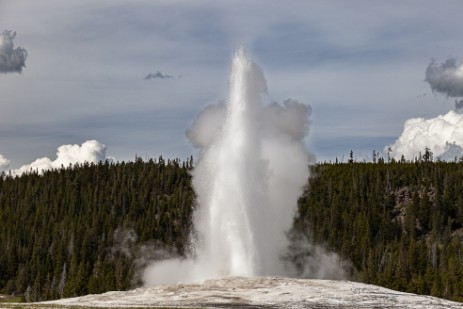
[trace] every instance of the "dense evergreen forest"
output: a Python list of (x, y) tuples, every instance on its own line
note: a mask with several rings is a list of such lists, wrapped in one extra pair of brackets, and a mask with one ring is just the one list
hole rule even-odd
[(313, 167), (313, 177), (309, 179), (309, 184), (299, 202), (299, 212), (296, 218), (294, 228), (305, 232), (314, 242), (324, 244), (337, 253), (344, 259), (352, 263), (353, 268), (352, 279), (387, 287), (398, 290), (437, 296), (459, 301), (463, 301), (463, 163), (447, 163), (422, 160), (411, 163), (406, 161), (387, 163), (380, 159), (380, 163), (319, 164)]
[[(166, 244), (164, 251), (182, 255), (187, 242), (194, 197), (189, 172), (193, 161), (164, 160), (161, 156), (158, 160), (145, 162), (138, 157), (134, 162), (88, 164), (73, 166), (46, 172), (41, 176), (33, 172), (16, 178), (5, 176), (0, 179), (0, 293), (22, 295), (25, 301), (36, 301), (116, 290), (128, 289), (134, 284), (133, 277), (137, 266), (135, 253), (146, 255), (150, 252), (136, 252), (150, 250), (149, 246), (161, 248)], [(146, 244), (137, 249), (135, 243)]]
[[(195, 197), (191, 184), (190, 172), (194, 160), (165, 160), (161, 157), (156, 160), (112, 163), (105, 162), (64, 167), (40, 175), (34, 172), (18, 177), (3, 175), (0, 179), (0, 293), (21, 295), (25, 301), (35, 301), (131, 288), (139, 283), (135, 275), (146, 261), (141, 256), (151, 259), (162, 259), (167, 254), (184, 255), (188, 249), (188, 240)], [(379, 159), (377, 163), (327, 163), (314, 165), (306, 188), (299, 201), (298, 212), (295, 217), (294, 230), (304, 233), (314, 242), (328, 247), (350, 263), (352, 279), (405, 291), (432, 295), (463, 301), (463, 163), (433, 162), (427, 158), (413, 162), (385, 162)]]

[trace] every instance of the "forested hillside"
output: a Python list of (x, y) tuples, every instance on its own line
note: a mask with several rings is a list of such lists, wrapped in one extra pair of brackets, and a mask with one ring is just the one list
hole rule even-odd
[(26, 300), (34, 301), (131, 288), (135, 265), (131, 245), (155, 240), (158, 247), (168, 243), (168, 248), (182, 254), (187, 240), (194, 197), (189, 173), (192, 161), (184, 162), (160, 159), (144, 162), (140, 159), (127, 163), (105, 163), (76, 166), (45, 172), (42, 177), (33, 172), (18, 178), (0, 177), (0, 294), (22, 294)]
[[(162, 253), (186, 254), (195, 196), (191, 186), (192, 159), (182, 162), (178, 160), (165, 160), (161, 158), (156, 160), (114, 163), (87, 164), (62, 168), (39, 175), (33, 172), (19, 177), (4, 175), (0, 179), (0, 293), (22, 295), (25, 300), (33, 301), (132, 288), (136, 283), (135, 272), (143, 263), (142, 254), (150, 258), (162, 258)], [(299, 209), (295, 219), (294, 229), (304, 233), (315, 242), (330, 248), (352, 264), (352, 278), (400, 290), (433, 295), (463, 301), (463, 163), (448, 163), (424, 161), (411, 163), (401, 162), (385, 163), (382, 159), (377, 163), (318, 164), (312, 167), (312, 175), (299, 202)]]
[(463, 301), (463, 163), (424, 162), (413, 163), (397, 162), (387, 164), (381, 163), (322, 164), (315, 166), (307, 189), (301, 198), (295, 228), (306, 232), (315, 242), (324, 244), (353, 264), (355, 270), (353, 275), (354, 279), (387, 287), (398, 290), (433, 295)]

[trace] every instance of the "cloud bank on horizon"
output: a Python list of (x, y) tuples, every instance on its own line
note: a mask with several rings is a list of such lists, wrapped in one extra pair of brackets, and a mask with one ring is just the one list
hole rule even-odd
[[(47, 157), (44, 157), (37, 159), (31, 163), (24, 165), (19, 168), (10, 171), (12, 176), (20, 176), (25, 173), (32, 172), (37, 172), (40, 174), (48, 170), (54, 169), (58, 169), (64, 166), (65, 167), (75, 164), (82, 164), (86, 162), (91, 163), (97, 163), (111, 158), (106, 158), (106, 146), (103, 144), (96, 140), (89, 140), (79, 145), (75, 144), (63, 145), (58, 147), (55, 161)], [(5, 171), (8, 167), (10, 161), (2, 155), (0, 155), (0, 171)]]
[[(463, 156), (463, 114), (457, 113), (463, 106), (463, 100), (455, 99), (455, 109), (457, 112), (450, 111), (446, 114), (427, 119), (423, 118), (412, 118), (405, 121), (404, 129), (400, 137), (391, 145), (385, 147), (384, 151), (389, 152), (392, 157), (398, 160), (403, 156), (406, 160), (413, 160), (424, 154), (427, 148), (432, 152), (435, 159), (446, 161), (453, 161), (458, 159)], [(426, 69), (425, 80), (430, 86), (433, 91), (445, 95), (446, 97), (457, 98), (463, 97), (463, 62), (458, 62), (456, 58), (451, 58), (440, 64), (433, 60)]]
[(390, 155), (397, 160), (401, 159), (402, 155), (408, 160), (413, 160), (424, 154), (426, 147), (433, 153), (435, 159), (447, 161), (452, 161), (463, 155), (463, 114), (459, 114), (453, 111), (449, 111), (446, 115), (440, 115), (435, 118), (428, 119), (420, 118), (413, 118), (406, 121), (404, 125), (404, 130), (400, 137), (391, 145), (386, 147), (384, 151), (391, 150)]
[(24, 48), (20, 47), (14, 48), (14, 40), (16, 36), (16, 32), (5, 30), (0, 36), (0, 73), (13, 73), (11, 72), (21, 73), (25, 65), (26, 60), (28, 53)]

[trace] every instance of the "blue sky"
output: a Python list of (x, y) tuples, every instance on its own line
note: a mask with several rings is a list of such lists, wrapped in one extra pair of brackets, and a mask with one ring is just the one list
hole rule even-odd
[[(307, 148), (321, 160), (347, 157), (351, 149), (360, 157), (370, 156), (373, 149), (380, 151), (399, 137), (407, 119), (415, 117), (431, 118), (453, 109), (454, 100), (433, 92), (424, 80), (426, 69), (433, 58), (442, 61), (450, 57), (463, 58), (462, 19), (463, 1), (212, 1), (121, 1), (1, 0), (0, 5), (0, 31), (11, 30), (17, 33), (13, 43), (28, 50), (26, 66), (21, 73), (0, 74), (0, 153), (9, 159), (11, 169), (45, 156), (55, 158), (58, 146), (66, 144), (81, 144), (87, 140), (96, 139), (107, 146), (107, 154), (118, 160), (131, 160), (137, 155), (143, 157), (185, 157), (197, 154), (184, 135), (197, 114), (206, 106), (227, 98), (228, 76), (231, 58), (236, 47), (244, 45), (251, 56), (264, 70), (269, 90), (263, 99), (268, 102), (294, 98), (311, 105), (312, 109), (310, 133), (307, 138)], [(155, 77), (145, 79), (150, 73)]]

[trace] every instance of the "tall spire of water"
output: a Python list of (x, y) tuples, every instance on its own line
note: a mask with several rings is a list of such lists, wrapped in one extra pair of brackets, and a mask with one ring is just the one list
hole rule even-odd
[(202, 208), (197, 219), (198, 229), (204, 239), (204, 251), (201, 258), (208, 259), (210, 267), (215, 268), (218, 273), (228, 275), (252, 276), (256, 274), (260, 259), (256, 244), (257, 238), (255, 223), (258, 212), (255, 208), (264, 203), (265, 197), (262, 191), (262, 186), (266, 181), (262, 163), (261, 147), (257, 131), (258, 111), (261, 107), (260, 94), (265, 88), (265, 81), (260, 70), (250, 60), (246, 55), (243, 48), (239, 48), (233, 59), (230, 80), (230, 95), (226, 108), (226, 117), (222, 129), (215, 143), (207, 150), (202, 159), (207, 164), (201, 164), (195, 174), (207, 174), (207, 184), (195, 182), (195, 188), (198, 193), (199, 203)]
[(199, 114), (192, 127), (187, 134), (194, 144), (200, 148), (200, 158), (193, 171), (193, 184), (197, 197), (197, 206), (194, 216), (193, 256), (185, 260), (170, 260), (154, 264), (145, 272), (145, 282), (149, 284), (160, 283), (199, 281), (205, 279), (229, 276), (287, 275), (281, 256), (287, 248), (288, 242), (285, 233), (290, 229), (300, 193), (308, 175), (308, 156), (304, 148), (303, 141), (308, 125), (309, 106), (288, 98), (282, 105), (276, 103), (265, 106), (260, 95), (268, 89), (262, 70), (246, 54), (242, 47), (234, 53), (229, 83), (229, 96), (226, 104), (209, 107)]

